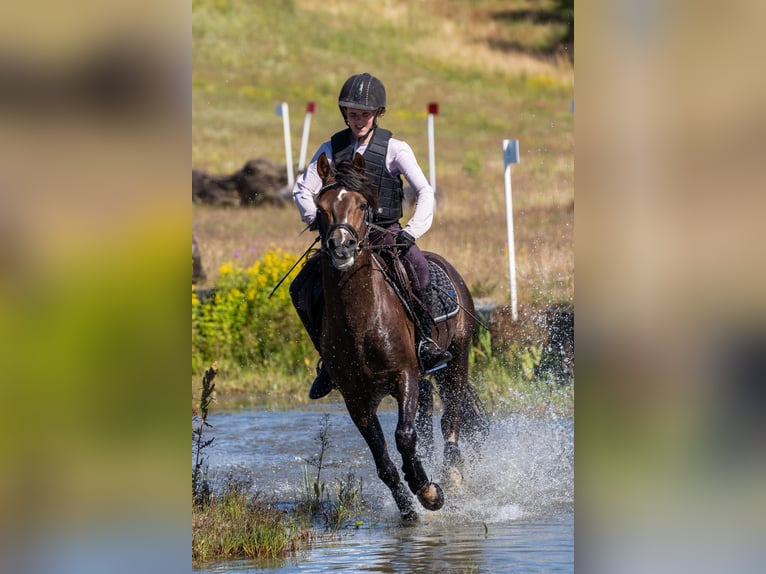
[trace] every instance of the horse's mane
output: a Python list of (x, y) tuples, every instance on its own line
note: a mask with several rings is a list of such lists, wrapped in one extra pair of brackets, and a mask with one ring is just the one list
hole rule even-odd
[(365, 173), (360, 172), (353, 164), (351, 160), (341, 160), (335, 166), (335, 180), (337, 184), (351, 191), (357, 192), (363, 195), (368, 205), (374, 212), (377, 208), (378, 200), (378, 194), (376, 188), (367, 177)]

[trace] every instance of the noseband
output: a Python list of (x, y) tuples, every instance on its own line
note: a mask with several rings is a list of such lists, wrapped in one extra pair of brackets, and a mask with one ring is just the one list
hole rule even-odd
[[(327, 243), (334, 232), (339, 229), (344, 229), (351, 234), (353, 238), (357, 243), (357, 251), (361, 249), (363, 245), (359, 241), (358, 233), (354, 227), (347, 223), (341, 222), (342, 223), (335, 224), (329, 228), (326, 238), (323, 242), (324, 247), (329, 250)], [(366, 232), (365, 239), (366, 239), (367, 234)]]

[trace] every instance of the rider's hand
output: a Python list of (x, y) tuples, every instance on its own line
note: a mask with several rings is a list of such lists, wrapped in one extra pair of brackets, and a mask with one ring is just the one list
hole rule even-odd
[(401, 255), (406, 254), (409, 249), (415, 244), (415, 238), (407, 232), (403, 230), (400, 230), (396, 237), (396, 241), (397, 247)]

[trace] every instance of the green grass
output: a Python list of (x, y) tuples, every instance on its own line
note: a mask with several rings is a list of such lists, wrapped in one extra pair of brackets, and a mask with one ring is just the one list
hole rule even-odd
[(207, 505), (192, 505), (192, 556), (193, 564), (242, 558), (280, 558), (300, 548), (309, 547), (316, 534), (312, 528), (300, 524), (296, 519), (263, 500), (259, 493), (251, 494), (249, 482), (229, 476)]
[[(365, 69), (380, 77), (388, 87), (389, 103), (385, 126), (410, 142), (419, 157), (428, 157), (424, 130), (427, 102), (434, 100), (441, 104), (437, 136), (441, 162), (447, 176), (452, 165), (460, 166), (466, 137), (484, 156), (484, 162), (497, 153), (500, 139), (522, 135), (525, 150), (547, 146), (551, 153), (571, 152), (572, 119), (569, 115), (569, 102), (573, 94), (573, 70), (568, 60), (535, 58), (523, 52), (513, 53), (491, 47), (498, 36), (515, 34), (496, 16), (514, 9), (523, 10), (535, 5), (549, 6), (550, 2), (374, 2), (367, 0), (355, 2), (248, 2), (231, 0), (221, 10), (219, 2), (195, 2), (192, 23), (194, 50), (193, 92), (194, 106), (192, 160), (195, 167), (226, 171), (255, 155), (283, 162), (281, 121), (275, 116), (274, 106), (282, 100), (291, 104), (293, 134), (300, 134), (305, 102), (314, 100), (318, 106), (312, 127), (314, 146), (342, 126), (336, 103), (339, 87), (348, 75)], [(560, 134), (551, 133), (551, 121), (558, 122)], [(551, 28), (553, 24), (528, 24), (536, 29)], [(520, 37), (517, 43), (523, 47), (527, 41)]]

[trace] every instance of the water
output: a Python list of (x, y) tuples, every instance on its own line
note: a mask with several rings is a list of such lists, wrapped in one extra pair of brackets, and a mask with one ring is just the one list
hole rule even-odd
[[(468, 461), (461, 492), (449, 494), (442, 510), (431, 513), (419, 507), (420, 521), (413, 525), (402, 525), (389, 490), (378, 480), (370, 452), (342, 406), (322, 404), (318, 408), (301, 411), (272, 411), (248, 409), (210, 413), (214, 443), (206, 452), (211, 471), (223, 475), (230, 471), (247, 474), (254, 480), (254, 488), (283, 501), (296, 500), (303, 492), (303, 474), (307, 466), (305, 460), (319, 453), (317, 433), (327, 412), (330, 443), (321, 479), (330, 488), (350, 472), (363, 481), (363, 499), (372, 510), (360, 527), (345, 523), (336, 536), (321, 536), (311, 549), (278, 561), (243, 560), (207, 565), (196, 571), (208, 573), (377, 572), (386, 573), (419, 572), (439, 573), (456, 572), (573, 572), (574, 488), (573, 419), (538, 418), (520, 415), (492, 421), (492, 430), (482, 458), (476, 458), (466, 446), (463, 451)], [(384, 408), (379, 414), (388, 439), (391, 457), (399, 468), (402, 462), (392, 442), (397, 412)], [(441, 460), (439, 454), (427, 471), (436, 478)], [(436, 433), (437, 454), (441, 452), (441, 437)], [(316, 469), (308, 467), (312, 477)]]

